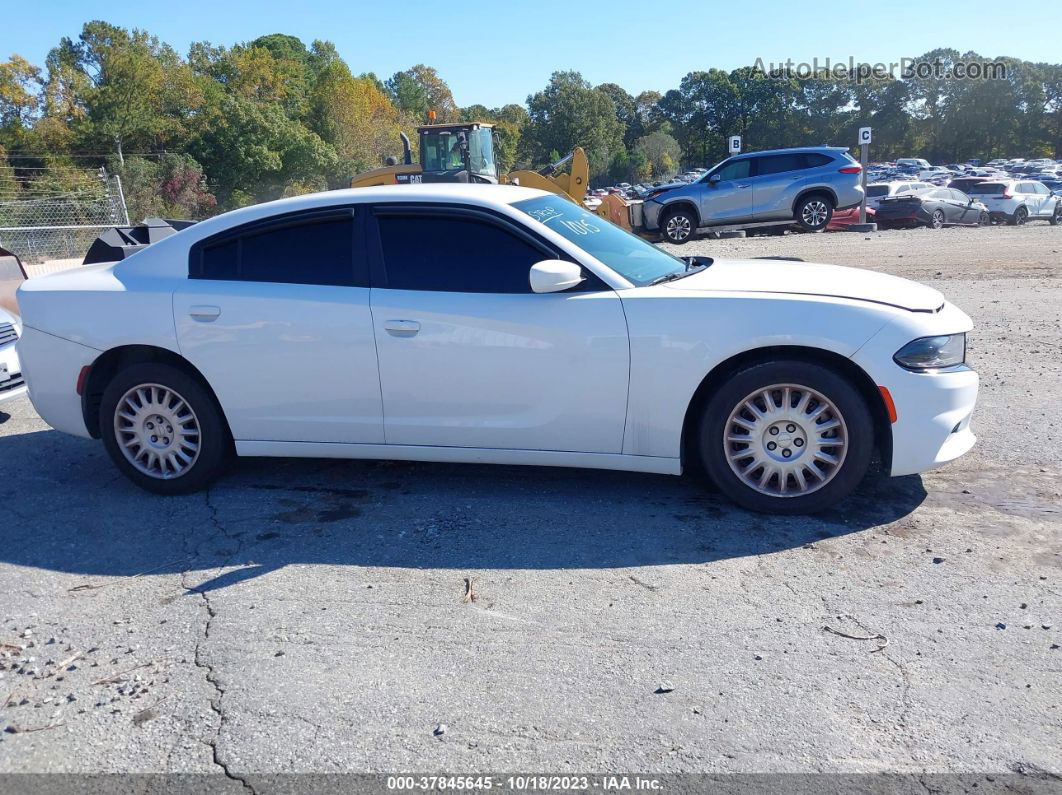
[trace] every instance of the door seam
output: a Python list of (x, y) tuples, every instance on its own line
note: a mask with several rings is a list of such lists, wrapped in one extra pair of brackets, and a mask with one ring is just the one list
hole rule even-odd
[(380, 400), (381, 416), (381, 430), (384, 444), (389, 444), (387, 436), (386, 423), (386, 406), (384, 401), (382, 385), (382, 372), (377, 335), (377, 325), (373, 306), (376, 287), (369, 287), (369, 306), (373, 337), (374, 347), (377, 363), (377, 376), (378, 392)]

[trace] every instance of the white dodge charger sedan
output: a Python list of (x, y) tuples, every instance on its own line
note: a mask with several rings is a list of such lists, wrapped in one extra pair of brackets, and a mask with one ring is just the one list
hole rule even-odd
[(976, 440), (969, 426), (979, 378), (965, 363), (965, 338), (971, 319), (931, 288), (871, 271), (787, 261), (678, 259), (558, 196), (517, 186), (413, 185), (335, 191), (247, 207), (197, 224), (122, 260), (28, 281), (18, 292), (25, 328), (18, 347), (32, 402), (42, 417), (59, 431), (101, 439), (116, 465), (139, 486), (167, 495), (203, 488), (219, 474), (231, 454), (468, 462), (602, 468), (677, 475), (700, 464), (723, 492), (750, 510), (785, 513), (815, 512), (841, 501), (862, 479), (876, 449), (892, 476), (924, 471), (967, 452)]

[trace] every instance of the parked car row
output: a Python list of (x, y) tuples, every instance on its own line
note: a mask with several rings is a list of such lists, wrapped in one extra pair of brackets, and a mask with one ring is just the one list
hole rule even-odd
[[(583, 204), (594, 210), (610, 192), (630, 201), (640, 201), (641, 232), (658, 233), (665, 242), (683, 245), (702, 231), (792, 227), (811, 232), (844, 229), (860, 221), (859, 211), (864, 195), (862, 166), (842, 147), (819, 146), (745, 153), (726, 159), (711, 169), (691, 171), (666, 184), (622, 184), (589, 192)], [(1045, 220), (1055, 225), (1062, 222), (1062, 182), (1057, 190), (1049, 176), (1059, 164), (1044, 160), (981, 166), (970, 163), (933, 166), (921, 158), (900, 158), (893, 162), (873, 164), (867, 168), (867, 219), (883, 227), (913, 226), (984, 225), (1001, 222), (1019, 225), (1031, 220)], [(1043, 178), (1015, 178), (1001, 167), (1036, 170)]]
[(998, 223), (1021, 225), (1030, 220), (1045, 220), (1055, 225), (1062, 223), (1062, 194), (1054, 193), (1039, 180), (988, 179), (979, 177), (960, 177), (941, 187), (923, 182), (894, 181), (869, 184), (867, 188), (867, 205), (875, 210), (875, 220), (880, 226), (921, 225), (937, 228), (949, 224), (984, 225)]

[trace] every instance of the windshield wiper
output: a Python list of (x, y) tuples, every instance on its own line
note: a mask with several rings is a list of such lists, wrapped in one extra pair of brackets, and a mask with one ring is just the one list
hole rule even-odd
[(666, 274), (650, 282), (648, 286), (652, 286), (677, 280), (701, 271), (713, 264), (712, 258), (708, 257), (688, 257), (680, 259), (685, 263), (685, 267), (683, 271), (677, 271)]

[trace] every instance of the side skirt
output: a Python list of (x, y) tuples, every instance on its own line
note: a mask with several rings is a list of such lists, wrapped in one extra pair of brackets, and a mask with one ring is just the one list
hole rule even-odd
[(661, 474), (681, 475), (682, 471), (680, 459), (659, 457), (576, 452), (472, 448), (461, 447), (273, 441), (235, 441), (237, 454), (241, 456), (328, 458), (391, 460), (435, 462), (591, 468)]

